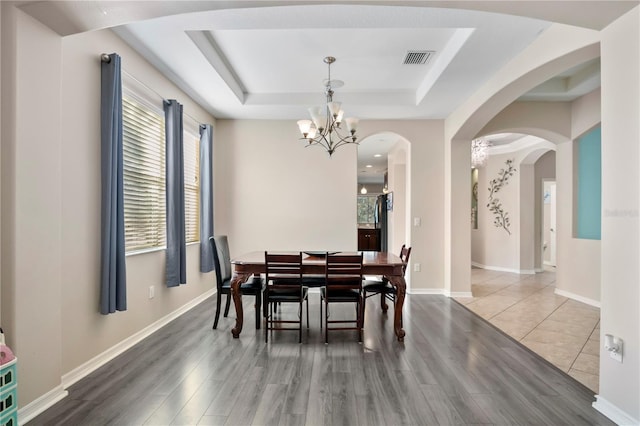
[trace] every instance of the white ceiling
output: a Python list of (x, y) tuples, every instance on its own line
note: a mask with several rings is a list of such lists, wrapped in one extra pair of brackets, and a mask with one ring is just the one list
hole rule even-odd
[[(334, 100), (342, 101), (346, 115), (367, 119), (432, 119), (445, 118), (476, 91), (487, 79), (528, 45), (554, 21), (600, 28), (635, 5), (637, 1), (504, 2), (468, 1), (449, 2), (448, 8), (427, 6), (442, 6), (442, 2), (418, 1), (346, 1), (342, 2), (260, 1), (88, 1), (22, 2), (21, 8), (62, 35), (109, 27), (215, 117), (222, 118), (253, 119), (307, 119), (307, 108), (324, 102), (323, 80), (327, 78), (327, 68), (323, 61), (324, 56), (335, 56), (337, 60), (331, 69), (331, 78), (344, 81), (344, 86), (335, 90)], [(521, 98), (549, 101), (570, 100), (599, 87), (599, 63), (595, 61), (571, 70), (536, 88)], [(426, 65), (402, 65), (408, 50), (426, 50), (434, 52)], [(371, 150), (376, 151), (393, 146), (395, 139), (381, 135)], [(370, 163), (373, 154), (364, 144), (361, 148), (363, 162)], [(123, 57), (123, 70), (127, 70), (127, 59)], [(516, 15), (538, 16), (541, 20)], [(510, 13), (486, 12), (481, 9)]]
[[(323, 101), (323, 80), (327, 78), (327, 68), (323, 60), (327, 55), (338, 59), (332, 67), (332, 78), (344, 81), (345, 85), (336, 91), (335, 99), (343, 102), (347, 113), (363, 119), (445, 118), (502, 66), (524, 48), (549, 26), (549, 22), (520, 17), (475, 11), (444, 9), (361, 5), (295, 5), (276, 7), (216, 10), (165, 17), (118, 27), (114, 30), (151, 62), (167, 74), (214, 115), (221, 118), (292, 119), (306, 117), (306, 109)], [(435, 52), (427, 65), (402, 65), (407, 50), (426, 50)]]

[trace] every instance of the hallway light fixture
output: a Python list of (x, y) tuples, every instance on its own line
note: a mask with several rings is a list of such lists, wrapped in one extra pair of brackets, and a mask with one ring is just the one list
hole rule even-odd
[(484, 139), (473, 139), (471, 147), (471, 164), (472, 168), (476, 168), (481, 167), (485, 165), (488, 158), (488, 154), (487, 150), (491, 147), (491, 142)]
[(341, 107), (341, 102), (333, 102), (333, 87), (341, 87), (344, 83), (339, 80), (331, 80), (330, 66), (336, 61), (335, 57), (329, 56), (324, 58), (324, 62), (328, 65), (328, 78), (325, 83), (325, 88), (326, 104), (319, 106), (308, 108), (312, 120), (299, 120), (297, 123), (304, 140), (308, 141), (307, 146), (317, 145), (326, 149), (330, 157), (338, 147), (347, 144), (357, 144), (355, 132), (356, 133), (358, 122), (358, 118), (348, 118), (344, 119), (349, 134), (343, 137), (339, 132), (344, 113)]
[(366, 195), (368, 191), (367, 190), (365, 186), (363, 184), (360, 191), (360, 193), (364, 195), (365, 193)]

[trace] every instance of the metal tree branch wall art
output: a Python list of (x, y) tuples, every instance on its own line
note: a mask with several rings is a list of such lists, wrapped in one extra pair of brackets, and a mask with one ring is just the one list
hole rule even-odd
[(489, 210), (494, 216), (494, 225), (499, 228), (503, 228), (510, 236), (511, 234), (509, 229), (510, 225), (509, 214), (504, 210), (500, 201), (495, 195), (507, 184), (510, 177), (517, 171), (513, 166), (513, 159), (508, 159), (505, 163), (507, 168), (502, 168), (498, 173), (498, 178), (495, 178), (490, 181), (489, 194), (489, 202), (487, 206)]

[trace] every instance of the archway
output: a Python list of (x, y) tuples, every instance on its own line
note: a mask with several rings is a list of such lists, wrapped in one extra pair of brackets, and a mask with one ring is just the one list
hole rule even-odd
[[(532, 274), (541, 269), (539, 252), (542, 248), (541, 235), (541, 220), (542, 178), (555, 178), (555, 155), (544, 157), (547, 152), (553, 152), (557, 149), (555, 144), (534, 136), (519, 133), (508, 135), (509, 143), (497, 144), (488, 150), (489, 155), (485, 165), (476, 170), (477, 184), (480, 189), (477, 194), (478, 206), (476, 218), (478, 226), (471, 231), (472, 239), (471, 265), (487, 269), (525, 274)], [(486, 191), (508, 166), (514, 170), (505, 180), (505, 184), (498, 192), (489, 194)], [(489, 208), (490, 195), (494, 196), (494, 202), (499, 202), (502, 215), (496, 216), (497, 212)], [(485, 135), (485, 139), (492, 140), (492, 135)], [(543, 156), (545, 161), (539, 161)]]
[[(445, 122), (445, 293), (453, 295), (470, 295), (470, 222), (466, 213), (470, 210), (471, 195), (467, 177), (470, 163), (470, 143), (492, 119), (524, 93), (563, 71), (571, 67), (599, 56), (599, 42), (596, 34), (580, 38), (570, 37), (573, 31), (582, 31), (577, 29), (553, 27), (530, 45), (517, 59), (507, 65), (498, 73), (472, 98), (454, 112)], [(564, 125), (569, 129), (571, 120)], [(548, 49), (551, 44), (555, 49)]]
[[(378, 192), (386, 198), (387, 208), (385, 212), (386, 224), (376, 224), (382, 228), (386, 226), (386, 233), (382, 231), (381, 236), (386, 239), (386, 244), (380, 245), (388, 251), (394, 253), (399, 253), (403, 244), (410, 246), (412, 238), (409, 218), (411, 209), (410, 200), (411, 176), (410, 172), (411, 156), (410, 141), (393, 130), (371, 132), (360, 140), (358, 150), (358, 188), (361, 188), (361, 183), (371, 183), (370, 188), (379, 189)], [(386, 169), (381, 171), (381, 165), (375, 161), (381, 158), (386, 159)], [(411, 278), (410, 274), (406, 274), (407, 285), (410, 289)], [(366, 167), (373, 164), (371, 168)]]

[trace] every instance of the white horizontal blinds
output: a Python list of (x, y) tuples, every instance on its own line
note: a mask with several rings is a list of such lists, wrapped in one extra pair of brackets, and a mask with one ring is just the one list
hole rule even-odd
[(166, 243), (165, 176), (165, 133), (164, 116), (159, 110), (155, 110), (126, 92), (123, 97), (124, 179), (125, 237), (126, 252), (164, 247)]
[(199, 173), (199, 150), (200, 138), (187, 129), (187, 125), (185, 122), (185, 127), (183, 143), (184, 155), (184, 184), (185, 206), (185, 221), (186, 243), (195, 242), (199, 241), (199, 206), (200, 200), (199, 194), (200, 190)]

